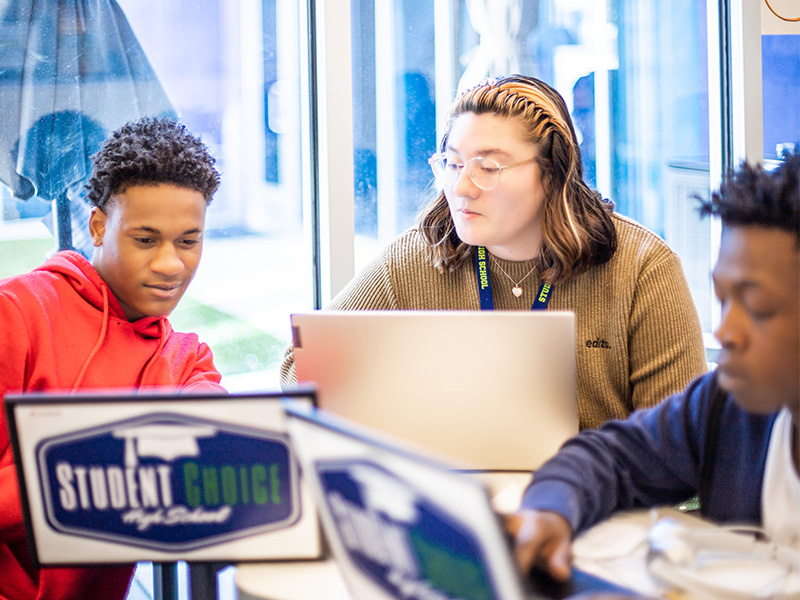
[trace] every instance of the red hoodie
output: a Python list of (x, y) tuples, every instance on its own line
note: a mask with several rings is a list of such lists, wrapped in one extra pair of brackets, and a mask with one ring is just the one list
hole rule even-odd
[[(163, 386), (224, 391), (219, 384), (221, 377), (214, 367), (211, 350), (195, 335), (174, 332), (166, 317), (148, 317), (129, 323), (118, 300), (88, 261), (76, 252), (60, 252), (32, 272), (0, 281), (0, 398), (7, 393), (50, 390), (73, 391), (79, 389)], [(67, 600), (88, 598), (121, 599), (125, 597), (133, 567), (45, 569), (38, 571), (34, 568), (26, 545), (16, 477), (4, 414), (0, 410), (0, 600)]]

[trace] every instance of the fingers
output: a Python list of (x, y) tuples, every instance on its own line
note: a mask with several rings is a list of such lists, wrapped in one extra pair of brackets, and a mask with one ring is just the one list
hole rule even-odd
[(553, 550), (545, 567), (545, 570), (550, 573), (552, 577), (560, 581), (565, 581), (570, 578), (572, 558), (571, 543), (569, 538), (561, 539), (555, 543)]
[(563, 517), (555, 513), (531, 511), (523, 511), (506, 521), (508, 529), (515, 535), (515, 558), (522, 571), (526, 573), (533, 567), (541, 568), (557, 580), (564, 581), (570, 577), (571, 553), (571, 528)]

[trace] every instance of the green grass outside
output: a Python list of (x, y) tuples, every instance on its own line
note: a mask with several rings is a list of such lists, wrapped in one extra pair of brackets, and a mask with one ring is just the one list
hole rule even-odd
[(0, 241), (0, 279), (18, 274), (25, 273), (42, 264), (46, 258), (55, 248), (55, 241), (51, 238), (32, 238), (34, 239), (6, 240)]
[(191, 331), (197, 333), (201, 341), (207, 342), (213, 351), (216, 368), (224, 375), (230, 375), (262, 370), (269, 367), (274, 367), (281, 359), (286, 344), (274, 337), (254, 327), (250, 323), (191, 298), (186, 295), (169, 318), (175, 331)]
[[(176, 331), (194, 332), (211, 347), (217, 369), (225, 376), (259, 370), (276, 365), (281, 360), (285, 343), (234, 316), (186, 296), (169, 318)], [(46, 255), (54, 249), (54, 241), (50, 238), (37, 239), (0, 240), (0, 279), (27, 272), (43, 263)]]

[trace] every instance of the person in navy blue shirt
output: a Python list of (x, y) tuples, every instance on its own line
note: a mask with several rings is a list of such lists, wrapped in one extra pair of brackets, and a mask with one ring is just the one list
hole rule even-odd
[(527, 571), (536, 565), (560, 580), (569, 578), (571, 538), (619, 510), (675, 504), (699, 494), (702, 515), (718, 523), (747, 523), (762, 527), (778, 542), (800, 549), (800, 294), (800, 153), (793, 153), (774, 172), (744, 164), (728, 177), (716, 194), (701, 204), (701, 213), (719, 216), (723, 225), (718, 261), (713, 271), (714, 290), (721, 305), (720, 324), (714, 333), (721, 345), (716, 370), (695, 380), (683, 391), (654, 408), (634, 412), (628, 419), (609, 422), (597, 430), (586, 430), (568, 442), (534, 476), (517, 512), (508, 517), (507, 525), (514, 537), (517, 562)]

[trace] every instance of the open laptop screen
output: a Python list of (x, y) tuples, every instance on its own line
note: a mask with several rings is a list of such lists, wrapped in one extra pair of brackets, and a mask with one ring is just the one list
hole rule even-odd
[(476, 478), (447, 468), (393, 444), (385, 444), (359, 429), (323, 413), (287, 406), (287, 421), (292, 442), (300, 459), (302, 474), (312, 491), (329, 545), (354, 600), (384, 600), (404, 598), (502, 599), (521, 600), (524, 596), (498, 517), (492, 510), (487, 491)]
[(545, 311), (371, 311), (319, 312), (292, 315), (295, 365), (298, 381), (315, 383), (321, 408), (451, 457), (475, 469), (497, 471), (530, 471), (539, 467), (564, 441), (578, 432), (574, 316), (571, 312)]

